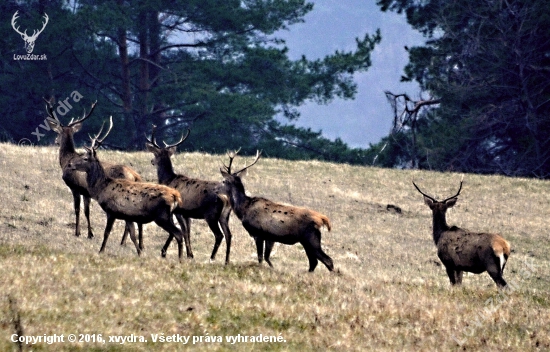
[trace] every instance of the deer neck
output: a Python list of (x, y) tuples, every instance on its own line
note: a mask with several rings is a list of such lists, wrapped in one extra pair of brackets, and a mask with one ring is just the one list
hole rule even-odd
[(446, 222), (446, 215), (443, 211), (443, 213), (434, 213), (433, 216), (433, 239), (435, 244), (437, 245), (441, 236), (442, 233), (450, 229)]
[(168, 184), (177, 176), (175, 172), (174, 171), (172, 163), (170, 159), (171, 158), (162, 158), (162, 159), (158, 161), (157, 170), (157, 174), (158, 180), (160, 184)]
[(239, 219), (242, 220), (246, 209), (246, 205), (250, 202), (250, 197), (246, 196), (244, 189), (240, 190), (236, 187), (232, 187), (230, 197), (230, 203), (233, 210)]
[(96, 160), (92, 162), (91, 161), (89, 170), (87, 172), (87, 182), (90, 194), (94, 197), (105, 188), (107, 184), (110, 180), (107, 176), (103, 168), (98, 160)]
[(75, 147), (73, 138), (70, 136), (62, 136), (59, 151), (59, 160), (61, 167), (63, 167), (68, 163), (71, 158), (77, 154)]

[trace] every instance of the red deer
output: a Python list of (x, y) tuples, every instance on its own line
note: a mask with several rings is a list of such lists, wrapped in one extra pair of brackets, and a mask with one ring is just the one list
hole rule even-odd
[(454, 195), (442, 201), (438, 201), (421, 191), (419, 187), (413, 182), (414, 187), (424, 196), (424, 202), (432, 210), (433, 218), (433, 239), (437, 248), (437, 254), (443, 264), (452, 285), (461, 285), (464, 271), (479, 274), (487, 271), (490, 276), (499, 288), (504, 288), (507, 284), (503, 277), (503, 271), (510, 253), (510, 244), (498, 234), (486, 233), (475, 233), (455, 226), (449, 227), (446, 221), (446, 211), (455, 205), (463, 185), (462, 179), (458, 192)]
[[(80, 207), (81, 195), (84, 201), (84, 213), (87, 220), (88, 228), (88, 238), (93, 238), (89, 216), (90, 195), (86, 181), (86, 175), (81, 172), (73, 170), (67, 167), (70, 162), (81, 155), (76, 152), (73, 135), (80, 130), (84, 121), (90, 117), (95, 107), (96, 102), (93, 103), (88, 114), (84, 113), (83, 117), (75, 121), (71, 121), (67, 126), (63, 126), (55, 116), (51, 105), (49, 101), (45, 100), (47, 104), (46, 109), (48, 116), (47, 121), (52, 130), (58, 134), (56, 138), (55, 142), (59, 147), (59, 161), (63, 173), (62, 178), (72, 192), (76, 219), (75, 232), (75, 236), (80, 236), (80, 228), (79, 224), (80, 214)], [(141, 176), (131, 168), (123, 165), (119, 165), (103, 162), (102, 165), (110, 177), (127, 179), (133, 181), (142, 181)], [(127, 224), (123, 239), (130, 230), (130, 225), (133, 229), (133, 224)], [(138, 224), (140, 238), (142, 237), (142, 225)], [(142, 243), (140, 239), (140, 249), (143, 249)]]
[[(229, 219), (231, 208), (227, 201), (223, 198), (218, 196), (216, 189), (220, 182), (209, 181), (192, 178), (174, 172), (171, 156), (175, 154), (177, 146), (184, 142), (190, 131), (176, 143), (169, 145), (164, 142), (165, 146), (161, 147), (156, 143), (155, 136), (156, 126), (153, 125), (151, 139), (147, 139), (146, 148), (155, 155), (151, 162), (157, 169), (158, 182), (178, 190), (183, 198), (183, 205), (175, 210), (174, 213), (182, 229), (185, 229), (184, 238), (191, 258), (193, 256), (190, 244), (190, 218), (197, 219), (204, 219), (215, 236), (215, 242), (210, 259), (213, 261), (224, 236), (226, 244), (226, 254), (225, 263), (228, 264), (230, 260), (230, 251), (232, 235), (229, 226)], [(171, 240), (171, 236), (166, 243), (162, 252), (164, 257)]]
[(261, 154), (258, 150), (255, 160), (251, 164), (236, 172), (231, 171), (231, 165), (237, 152), (229, 153), (229, 166), (220, 169), (224, 179), (223, 183), (218, 191), (228, 196), (232, 208), (246, 230), (255, 240), (257, 249), (258, 261), (262, 263), (262, 254), (269, 266), (274, 267), (269, 259), (274, 242), (292, 245), (299, 242), (305, 250), (309, 261), (309, 271), (314, 272), (319, 260), (326, 266), (329, 271), (334, 271), (333, 260), (321, 249), (321, 227), (326, 226), (330, 232), (332, 226), (327, 216), (312, 210), (305, 208), (288, 205), (279, 204), (264, 198), (247, 196), (240, 175), (259, 160)]
[[(124, 179), (113, 179), (107, 175), (96, 154), (97, 145), (93, 143), (90, 148), (86, 147), (86, 154), (72, 160), (68, 167), (72, 169), (85, 172), (90, 195), (96, 200), (107, 215), (107, 221), (100, 253), (104, 251), (113, 224), (116, 218), (140, 224), (148, 223), (153, 221), (177, 240), (178, 244), (178, 256), (181, 262), (182, 253), (183, 233), (173, 224), (172, 213), (182, 202), (180, 194), (177, 190), (166, 186), (157, 184), (131, 181)], [(131, 230), (130, 235), (135, 245), (135, 238)], [(136, 245), (136, 250), (140, 255), (140, 248)], [(112, 119), (111, 126), (107, 132), (108, 135), (112, 127)]]

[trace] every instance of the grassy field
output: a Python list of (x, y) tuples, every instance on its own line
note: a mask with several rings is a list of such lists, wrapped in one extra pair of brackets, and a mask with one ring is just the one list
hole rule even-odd
[[(333, 232), (323, 231), (323, 250), (334, 259), (336, 271), (331, 273), (320, 263), (314, 273), (308, 273), (308, 260), (302, 247), (278, 245), (272, 259), (275, 269), (257, 263), (254, 243), (233, 214), (230, 223), (233, 239), (230, 265), (224, 265), (225, 244), (221, 245), (216, 262), (207, 262), (215, 239), (203, 221), (193, 220), (191, 238), (196, 259), (178, 262), (175, 243), (164, 260), (159, 252), (168, 235), (152, 223), (144, 227), (145, 252), (140, 258), (129, 240), (126, 246), (119, 246), (124, 224), (117, 220), (104, 254), (98, 254), (105, 222), (104, 213), (94, 201), (91, 211), (95, 238), (75, 237), (72, 195), (61, 179), (56, 147), (21, 147), (0, 143), (0, 350), (93, 351), (172, 351), (187, 348), (197, 350), (248, 350), (421, 351), (541, 351), (550, 349), (550, 197), (550, 182), (495, 176), (465, 175), (460, 201), (448, 213), (448, 223), (478, 231), (498, 232), (513, 245), (504, 276), (512, 288), (501, 293), (487, 274), (465, 275), (462, 287), (451, 288), (431, 237), (432, 214), (412, 185), (412, 178), (431, 195), (441, 198), (456, 193), (461, 174), (380, 169), (318, 162), (292, 162), (264, 157), (250, 170), (244, 181), (248, 193), (313, 209), (330, 216)], [(174, 156), (175, 171), (194, 177), (221, 181), (219, 168), (225, 157), (194, 153)], [(97, 152), (100, 159), (130, 165), (151, 182), (157, 178), (148, 153)], [(28, 345), (11, 342), (16, 332), (29, 338), (63, 335), (63, 342)], [(252, 159), (236, 158), (237, 167)], [(77, 342), (68, 342), (69, 334), (75, 334)]]

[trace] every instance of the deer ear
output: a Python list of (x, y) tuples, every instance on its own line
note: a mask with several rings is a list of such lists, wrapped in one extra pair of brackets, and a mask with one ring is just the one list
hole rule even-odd
[(229, 173), (222, 168), (220, 168), (220, 171), (222, 175), (224, 178), (228, 178), (230, 175)]
[(82, 123), (78, 123), (76, 124), (71, 127), (74, 133), (79, 132), (82, 127)]
[(434, 205), (434, 201), (431, 199), (425, 196), (424, 197), (424, 201), (426, 205), (427, 205), (432, 209)]
[(49, 125), (51, 129), (53, 129), (56, 133), (60, 134), (62, 133), (62, 129), (58, 122), (59, 121), (49, 118), (46, 119), (48, 125)]
[(171, 156), (175, 154), (176, 152), (176, 146), (171, 147), (167, 148), (167, 149), (169, 156)]
[(153, 145), (150, 143), (146, 143), (146, 149), (150, 152), (151, 152), (155, 154), (157, 153), (157, 148)]
[(452, 198), (446, 201), (445, 202), (445, 203), (448, 208), (453, 207), (456, 203), (458, 199), (458, 198), (454, 197), (456, 198)]

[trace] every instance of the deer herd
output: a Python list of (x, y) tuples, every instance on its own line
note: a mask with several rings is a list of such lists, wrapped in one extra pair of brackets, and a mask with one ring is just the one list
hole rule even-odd
[[(74, 235), (80, 236), (80, 200), (82, 195), (89, 239), (93, 237), (89, 215), (90, 198), (95, 199), (106, 214), (107, 220), (100, 252), (104, 251), (115, 220), (125, 220), (125, 228), (121, 245), (129, 234), (139, 256), (143, 249), (143, 224), (154, 222), (169, 234), (160, 254), (166, 256), (167, 249), (175, 236), (178, 247), (178, 257), (181, 262), (184, 241), (188, 258), (193, 258), (190, 236), (191, 219), (204, 219), (215, 237), (215, 243), (210, 257), (213, 261), (224, 237), (226, 245), (225, 264), (229, 263), (232, 237), (229, 225), (230, 212), (234, 212), (244, 228), (255, 241), (259, 264), (264, 260), (271, 267), (270, 255), (275, 242), (291, 245), (300, 242), (309, 260), (309, 271), (313, 273), (320, 259), (330, 272), (334, 270), (333, 260), (321, 249), (321, 228), (325, 226), (329, 232), (332, 224), (327, 216), (310, 209), (277, 203), (261, 197), (251, 197), (246, 194), (241, 175), (258, 162), (262, 153), (257, 152), (254, 162), (237, 171), (231, 170), (238, 151), (228, 152), (229, 163), (219, 168), (224, 181), (220, 182), (195, 179), (175, 172), (171, 159), (176, 152), (176, 148), (186, 140), (190, 130), (175, 144), (159, 146), (156, 140), (156, 125), (152, 127), (151, 137), (147, 138), (146, 149), (153, 154), (152, 165), (156, 167), (158, 183), (145, 182), (137, 172), (129, 167), (100, 161), (96, 152), (113, 127), (112, 117), (105, 135), (100, 138), (104, 125), (96, 136), (90, 136), (90, 146), (84, 146), (85, 153), (76, 153), (73, 136), (93, 113), (96, 103), (92, 104), (90, 111), (81, 118), (65, 126), (54, 116), (52, 105), (46, 100), (47, 122), (57, 134), (56, 143), (59, 147), (59, 161), (62, 171), (62, 179), (72, 191), (76, 221)], [(510, 244), (498, 234), (473, 232), (454, 226), (447, 226), (446, 211), (456, 204), (463, 185), (462, 179), (458, 192), (449, 198), (439, 201), (425, 193), (413, 181), (413, 186), (422, 194), (425, 204), (431, 209), (433, 217), (433, 238), (439, 258), (445, 267), (451, 285), (460, 285), (464, 271), (477, 274), (487, 272), (500, 289), (508, 286), (503, 277), (504, 268), (510, 254)], [(138, 237), (136, 240), (134, 223), (138, 224)], [(179, 228), (174, 224), (173, 215), (178, 220)]]

